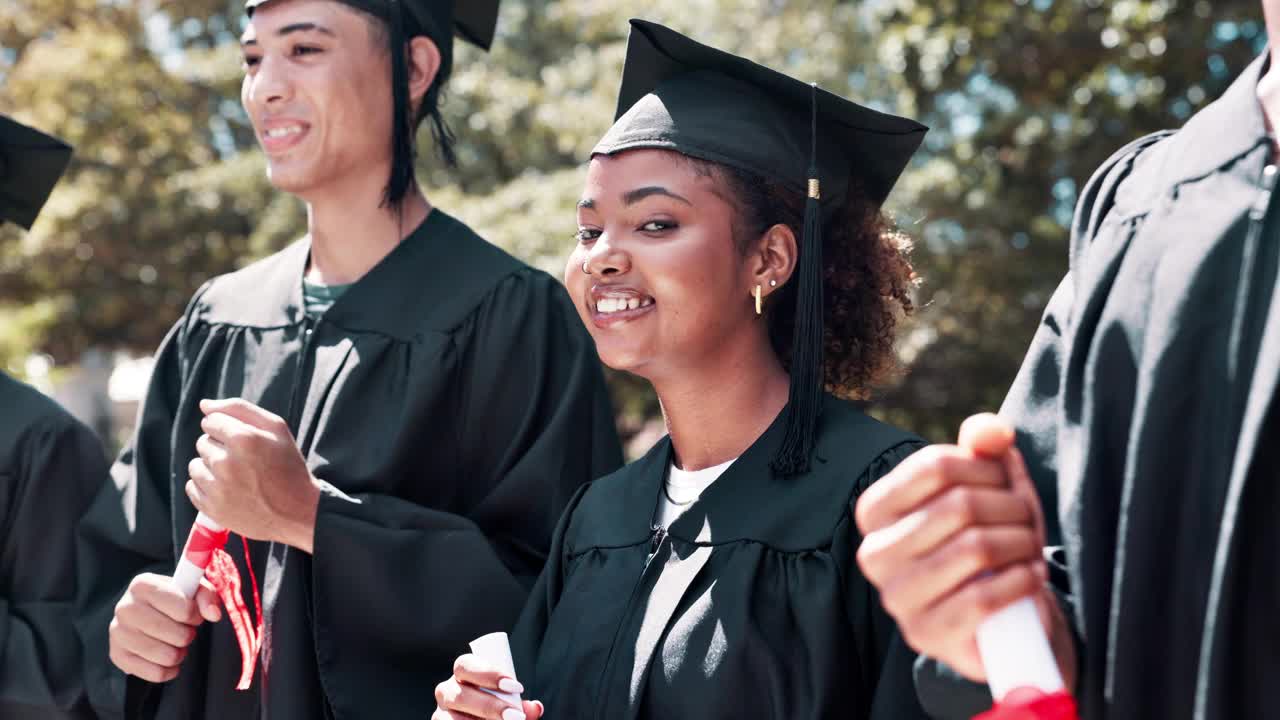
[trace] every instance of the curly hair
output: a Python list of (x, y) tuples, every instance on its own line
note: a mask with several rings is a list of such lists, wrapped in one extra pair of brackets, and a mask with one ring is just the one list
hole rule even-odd
[[(911, 292), (920, 282), (910, 260), (911, 239), (896, 228), (880, 209), (868, 200), (862, 188), (853, 182), (844, 203), (823, 222), (823, 288), (824, 306), (823, 333), (824, 387), (828, 392), (845, 399), (865, 399), (898, 368), (894, 349), (898, 320), (914, 311)], [(779, 182), (740, 169), (700, 160), (693, 160), (700, 173), (721, 178), (728, 190), (726, 197), (738, 212), (733, 234), (738, 248), (745, 253), (749, 243), (775, 224), (787, 225), (800, 241), (806, 195)], [(795, 322), (796, 282), (789, 282), (767, 299), (766, 312), (772, 346), (788, 370)]]

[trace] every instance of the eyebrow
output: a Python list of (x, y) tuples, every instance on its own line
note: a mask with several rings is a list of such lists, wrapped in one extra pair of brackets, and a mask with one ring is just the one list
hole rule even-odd
[(692, 206), (692, 203), (687, 199), (665, 188), (658, 186), (648, 186), (629, 191), (623, 195), (623, 202), (627, 205), (632, 205), (652, 196), (662, 196), (671, 198), (688, 205)]
[[(315, 22), (300, 22), (290, 24), (279, 28), (275, 33), (277, 37), (285, 36), (293, 33), (302, 32), (318, 32), (336, 38), (336, 34), (328, 28)], [(242, 39), (241, 44), (244, 47), (256, 45), (258, 44), (255, 37)]]

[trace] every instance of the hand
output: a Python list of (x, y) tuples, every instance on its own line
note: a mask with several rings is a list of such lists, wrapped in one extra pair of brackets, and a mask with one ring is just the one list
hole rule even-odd
[(313, 547), (315, 521), (320, 494), (318, 483), (312, 476), (285, 421), (272, 413), (241, 399), (201, 400), (200, 407), (205, 414), (200, 427), (206, 432), (196, 442), (197, 456), (188, 465), (190, 478), (185, 490), (195, 507), (223, 526), (247, 538), (282, 542), (310, 553)]
[(518, 708), (497, 697), (484, 692), (478, 688), (485, 688), (519, 694), (524, 691), (520, 683), (475, 655), (469, 654), (458, 657), (455, 663), (453, 676), (436, 687), (435, 696), (438, 707), (431, 720), (537, 720), (543, 716), (544, 709), (540, 701), (522, 701), (522, 707)]
[(1045, 541), (1043, 516), (1037, 493), (1014, 442), (1014, 431), (993, 414), (972, 416), (962, 425), (959, 446), (932, 445), (911, 456), (860, 496), (856, 509), (857, 524), (864, 537), (858, 551), (858, 562), (866, 578), (880, 590), (882, 602), (901, 630), (905, 641), (918, 651), (942, 661), (973, 681), (987, 680), (976, 646), (976, 628), (987, 616), (1021, 598), (1034, 597), (1070, 688), (1074, 682), (1074, 652), (1064, 618), (1046, 587), (1047, 569), (1042, 552)]
[(205, 621), (216, 622), (222, 617), (217, 596), (212, 587), (203, 581), (193, 601), (183, 596), (170, 577), (152, 574), (136, 576), (117, 605), (109, 629), (109, 656), (112, 662), (125, 673), (153, 683), (166, 682), (176, 677), (189, 645), (195, 638), (198, 626)]

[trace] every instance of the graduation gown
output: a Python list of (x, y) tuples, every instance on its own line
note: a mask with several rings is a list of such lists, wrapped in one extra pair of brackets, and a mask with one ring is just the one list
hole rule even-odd
[[(1274, 292), (1280, 234), (1271, 145), (1255, 89), (1267, 62), (1264, 54), (1222, 96), (1177, 132), (1146, 137), (1117, 153), (1086, 186), (1073, 223), (1070, 272), (1055, 294), (1002, 412), (1019, 427), (1019, 442), (1052, 513), (1055, 497), (1062, 533), (1068, 610), (1082, 642), (1078, 697), (1087, 720), (1259, 718), (1280, 714), (1280, 611), (1280, 575), (1274, 558), (1280, 539), (1275, 518), (1280, 462), (1275, 397), (1280, 371), (1280, 297)], [(923, 665), (922, 699), (942, 717), (967, 717), (977, 708), (948, 700)]]
[(107, 454), (95, 435), (48, 397), (0, 372), (0, 716), (8, 720), (48, 720), (92, 717), (85, 699), (80, 641), (73, 628), (76, 573), (74, 536), (76, 525), (107, 478)]
[[(200, 428), (199, 399), (240, 396), (286, 418), (314, 476), (324, 483), (314, 534), (314, 556), (280, 544), (250, 543), (267, 621), (259, 670), (250, 691), (236, 692), (240, 655), (228, 621), (202, 626), (176, 679), (160, 687), (128, 679), (129, 716), (172, 718), (353, 718), (426, 717), (434, 710), (433, 679), (450, 673), (453, 658), (477, 635), (514, 622), (543, 563), (555, 523), (576, 487), (621, 465), (621, 453), (595, 348), (559, 282), (509, 256), (439, 209), (315, 321), (304, 316), (301, 284), (309, 252), (306, 241), (202, 287), (161, 347), (134, 441), (112, 469), (120, 491), (104, 493), (81, 530), (85, 575), (81, 626), (90, 655), (90, 686), (103, 713), (118, 710), (123, 678), (108, 662), (106, 630), (115, 604), (133, 576), (146, 571), (171, 574), (196, 513), (182, 491)], [(228, 548), (248, 583), (238, 536)]]
[(810, 473), (790, 478), (776, 477), (768, 467), (785, 429), (781, 417), (664, 532), (652, 527), (672, 453), (670, 438), (661, 439), (644, 457), (581, 490), (556, 532), (550, 559), (511, 638), (518, 676), (526, 687), (525, 698), (543, 700), (549, 717), (568, 720), (666, 718), (865, 718), (904, 719), (922, 717), (911, 681), (911, 657), (855, 563), (858, 536), (852, 510), (860, 492), (921, 445), (915, 437), (869, 418), (849, 404), (827, 396)]

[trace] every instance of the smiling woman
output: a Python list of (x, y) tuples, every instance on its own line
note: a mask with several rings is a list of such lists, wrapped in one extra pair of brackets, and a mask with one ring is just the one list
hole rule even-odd
[(528, 701), (512, 706), (480, 690), (510, 688), (515, 680), (475, 656), (459, 657), (454, 676), (437, 687), (438, 719), (541, 717), (578, 718), (921, 718), (911, 676), (911, 656), (853, 561), (859, 538), (850, 518), (860, 492), (922, 444), (915, 436), (872, 420), (842, 398), (863, 397), (891, 366), (895, 322), (911, 305), (912, 272), (905, 238), (890, 229), (879, 207), (923, 137), (924, 128), (911, 120), (878, 113), (651, 23), (633, 20), (617, 120), (593, 152), (578, 213), (577, 242), (566, 264), (565, 283), (604, 363), (650, 380), (661, 402), (669, 434), (641, 459), (579, 491), (556, 532), (552, 557), (511, 637), (516, 668)]

